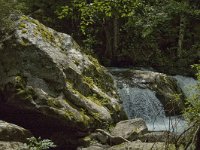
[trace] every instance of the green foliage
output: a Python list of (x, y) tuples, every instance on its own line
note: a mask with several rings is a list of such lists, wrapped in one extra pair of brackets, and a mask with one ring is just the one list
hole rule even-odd
[[(161, 57), (167, 57), (164, 55), (172, 55), (168, 58), (172, 58), (176, 55), (176, 49), (178, 49), (178, 44), (180, 24), (179, 20), (182, 15), (186, 16), (188, 18), (200, 18), (199, 13), (199, 2), (189, 2), (186, 0), (182, 1), (172, 0), (158, 0), (154, 1), (140, 0), (114, 0), (116, 1), (107, 0), (103, 1), (99, 0), (92, 0), (88, 1), (84, 0), (74, 0), (59, 6), (56, 12), (60, 19), (64, 19), (73, 20), (78, 28), (79, 38), (81, 33), (82, 40), (85, 46), (90, 49), (107, 49), (109, 52), (102, 50), (101, 52), (97, 51), (97, 55), (103, 53), (104, 57), (109, 57), (105, 55), (111, 55), (111, 59), (115, 59), (114, 56), (121, 57), (130, 57), (135, 60), (143, 58), (144, 53), (146, 53), (145, 60), (148, 61), (151, 56), (154, 56), (155, 62)], [(113, 20), (117, 20), (118, 24), (118, 31), (113, 31), (116, 26)], [(118, 39), (119, 43), (117, 48), (122, 50), (116, 50), (115, 46), (116, 42), (114, 39)], [(188, 38), (188, 42), (193, 45), (196, 44)], [(109, 49), (105, 48), (105, 46), (110, 45)], [(190, 36), (188, 31), (185, 36)], [(163, 58), (162, 60), (170, 60), (167, 58)], [(165, 64), (169, 62), (161, 61)], [(187, 31), (185, 27), (183, 31)]]
[(104, 1), (96, 0), (91, 1), (91, 3), (87, 3), (87, 1), (85, 0), (75, 0), (65, 6), (61, 6), (57, 13), (60, 19), (74, 15), (73, 11), (74, 12), (77, 11), (77, 13), (75, 17), (79, 19), (80, 19), (80, 27), (83, 34), (86, 34), (87, 27), (94, 24), (101, 22), (105, 22), (106, 19), (112, 19), (113, 17), (122, 18), (126, 17), (131, 16), (134, 14), (134, 8), (137, 9), (140, 7), (141, 3), (141, 1), (136, 1), (126, 0), (120, 1), (122, 0), (116, 0), (115, 2), (108, 0)]
[[(110, 0), (68, 0), (70, 1), (62, 0), (58, 1), (54, 0), (18, 0), (17, 3), (11, 0), (0, 0), (0, 15), (7, 14), (15, 10), (22, 10), (43, 23), (58, 30), (72, 35), (78, 43), (86, 49), (89, 54), (94, 54), (102, 58), (102, 61), (109, 65), (113, 62), (119, 63), (127, 60), (130, 64), (149, 65), (175, 65), (172, 63), (176, 60), (179, 38), (182, 43), (183, 57), (187, 57), (190, 53), (190, 49), (197, 51), (200, 39), (198, 31), (200, 18), (200, 2), (196, 1), (182, 0), (117, 0), (114, 1)], [(180, 19), (183, 16), (187, 19), (182, 28)], [(6, 21), (10, 17), (0, 17), (3, 20), (1, 24)], [(183, 40), (180, 37), (180, 30), (182, 29)]]
[(200, 130), (200, 64), (195, 64), (197, 65), (193, 65), (192, 67), (197, 69), (197, 76), (198, 82), (196, 86), (196, 87), (192, 87), (194, 91), (194, 88), (195, 88), (196, 91), (194, 95), (186, 100), (186, 103), (187, 107), (186, 107), (183, 115), (190, 125), (188, 129), (183, 132), (179, 138), (183, 135), (186, 136), (181, 140), (184, 140), (184, 149), (188, 149), (188, 147), (191, 149), (198, 149), (199, 147), (199, 145), (198, 145), (200, 141), (199, 142)]
[(13, 21), (16, 16), (20, 14), (21, 14), (21, 12), (26, 10), (26, 8), (24, 2), (21, 0), (16, 1), (12, 0), (0, 0), (0, 30), (1, 34), (4, 34), (9, 31), (13, 29), (14, 28)]
[(198, 81), (198, 82), (196, 87), (195, 87), (191, 87), (194, 89), (195, 88), (196, 92), (195, 93), (197, 94), (195, 94), (190, 98), (187, 99), (187, 103), (186, 103), (188, 106), (185, 111), (184, 114), (185, 118), (190, 122), (198, 122), (199, 125), (200, 123), (200, 66), (199, 64), (197, 65), (192, 65), (194, 66), (192, 67), (197, 69), (197, 75), (196, 73)]
[(47, 139), (42, 140), (39, 136), (39, 138), (32, 137), (27, 139), (28, 141), (27, 146), (29, 150), (48, 150), (49, 148), (53, 148), (57, 146), (55, 145), (54, 144), (51, 140)]

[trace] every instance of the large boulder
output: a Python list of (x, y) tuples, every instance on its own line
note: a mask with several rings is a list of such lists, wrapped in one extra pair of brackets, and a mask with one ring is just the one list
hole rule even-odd
[(128, 140), (132, 141), (138, 138), (138, 136), (147, 132), (148, 130), (147, 126), (144, 120), (140, 118), (136, 118), (138, 119), (133, 119), (121, 121), (117, 123), (115, 127), (112, 129), (111, 134), (111, 135), (116, 136), (120, 136)]
[(112, 76), (108, 73), (106, 69), (100, 65), (96, 59), (83, 53), (81, 49), (72, 38), (72, 37), (66, 34), (57, 32), (43, 25), (36, 20), (25, 16), (21, 16), (18, 22), (15, 30), (13, 34), (1, 44), (0, 53), (0, 117), (6, 120), (13, 122), (29, 129), (34, 133), (48, 137), (58, 140), (62, 135), (66, 137), (59, 140), (63, 141), (68, 139), (75, 138), (85, 135), (90, 130), (99, 127), (105, 127), (109, 124), (116, 122), (126, 117), (123, 112), (116, 93)]
[(0, 120), (0, 150), (17, 150), (15, 149), (23, 150), (21, 149), (26, 148), (26, 145), (23, 143), (27, 142), (27, 138), (30, 138), (32, 135), (29, 131), (25, 129), (14, 124), (9, 123)]
[(0, 119), (0, 141), (9, 141), (22, 142), (26, 142), (27, 138), (29, 138), (33, 135), (30, 133), (31, 132), (27, 130), (14, 124), (8, 123), (4, 121), (1, 121)]
[[(165, 74), (149, 70), (126, 69), (122, 70), (111, 69), (111, 73), (117, 78), (119, 88), (123, 88), (123, 84), (125, 84), (131, 87), (135, 87), (141, 89), (150, 89), (150, 90), (155, 92), (156, 97), (159, 99), (163, 106), (166, 114), (169, 115), (180, 114), (184, 107), (184, 97), (180, 95), (183, 95), (182, 90), (178, 87), (176, 79), (175, 79), (171, 76), (169, 76)], [(180, 96), (180, 99), (177, 99), (178, 96)]]

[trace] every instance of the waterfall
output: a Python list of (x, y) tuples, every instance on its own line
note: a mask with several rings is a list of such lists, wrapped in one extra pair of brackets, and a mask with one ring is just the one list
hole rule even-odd
[(154, 92), (148, 89), (143, 89), (136, 87), (130, 87), (129, 85), (125, 84), (122, 85), (124, 86), (120, 89), (118, 89), (120, 95), (123, 100), (123, 102), (124, 108), (129, 118), (142, 118), (147, 122), (161, 118), (164, 118), (165, 116), (164, 108), (163, 107), (159, 100), (157, 99)]
[(120, 87), (119, 85), (118, 91), (120, 96), (123, 101), (123, 106), (125, 111), (128, 116), (129, 119), (136, 118), (143, 118), (145, 121), (150, 131), (169, 130), (175, 132), (180, 132), (184, 130), (184, 127), (183, 129), (185, 123), (182, 118), (177, 116), (173, 117), (166, 117), (165, 114), (163, 106), (159, 100), (155, 95), (155, 92), (150, 90), (146, 88), (144, 89), (136, 87), (131, 87), (130, 85), (123, 83)]
[[(120, 69), (116, 68), (111, 71), (115, 77), (115, 78), (117, 84), (118, 92), (123, 103), (123, 106), (126, 113), (129, 119), (136, 118), (143, 118), (145, 121), (148, 127), (148, 129), (152, 131), (167, 130), (175, 132), (182, 132), (186, 126), (185, 127), (186, 124), (182, 117), (180, 116), (166, 117), (165, 113), (164, 108), (160, 101), (156, 96), (155, 92), (146, 85), (149, 84), (148, 78), (146, 81), (146, 79), (138, 78), (138, 76), (133, 73), (132, 75), (127, 72), (128, 69)], [(189, 84), (189, 81), (193, 82), (192, 78), (190, 78), (179, 76), (175, 76), (175, 77), (178, 81), (178, 85), (183, 88), (184, 87), (183, 84), (185, 85)], [(144, 70), (147, 71), (143, 73), (151, 74), (149, 75), (150, 79), (154, 73), (156, 74), (156, 72), (150, 71), (148, 71)], [(189, 93), (186, 94), (190, 94), (187, 89), (182, 89), (184, 91)]]
[(181, 88), (184, 94), (187, 98), (189, 98), (193, 95), (197, 93), (197, 90), (195, 88), (197, 84), (198, 81), (193, 78), (189, 77), (181, 76), (182, 75), (177, 75), (173, 77), (177, 80), (178, 87), (179, 86)]

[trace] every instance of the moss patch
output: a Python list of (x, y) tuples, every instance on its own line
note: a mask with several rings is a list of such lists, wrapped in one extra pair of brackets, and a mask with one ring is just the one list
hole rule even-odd
[(25, 23), (20, 23), (19, 25), (19, 29), (23, 29), (27, 27)]

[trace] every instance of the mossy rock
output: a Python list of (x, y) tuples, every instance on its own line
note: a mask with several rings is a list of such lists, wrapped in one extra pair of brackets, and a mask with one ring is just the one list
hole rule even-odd
[[(48, 137), (58, 133), (63, 132), (70, 138), (77, 136), (81, 133), (86, 134), (92, 130), (101, 127), (107, 128), (111, 124), (125, 118), (123, 115), (123, 110), (118, 97), (112, 76), (108, 72), (104, 67), (99, 64), (97, 60), (85, 54), (71, 36), (56, 31), (43, 25), (36, 20), (26, 16), (21, 16), (20, 20), (16, 21), (17, 26), (11, 37), (3, 42), (0, 51), (1, 54), (0, 59), (0, 109), (1, 114), (6, 114), (8, 110), (12, 110), (13, 116), (8, 117), (4, 115), (5, 118), (28, 127), (36, 133), (38, 132)], [(37, 129), (34, 128), (34, 120), (37, 120)], [(22, 116), (26, 118), (26, 122), (19, 120)], [(44, 127), (43, 131), (39, 130)], [(47, 132), (50, 128), (51, 132)]]

